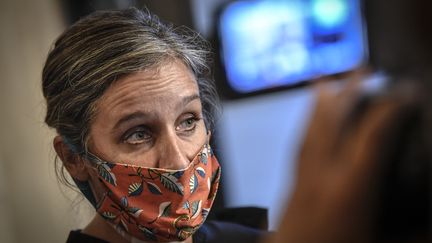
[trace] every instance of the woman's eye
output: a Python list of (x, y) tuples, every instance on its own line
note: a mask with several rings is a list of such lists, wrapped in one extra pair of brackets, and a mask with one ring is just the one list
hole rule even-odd
[(194, 116), (183, 121), (177, 126), (176, 130), (179, 131), (185, 131), (187, 132), (195, 130), (196, 124), (199, 119), (195, 118)]
[(136, 131), (132, 133), (126, 136), (126, 137), (124, 140), (125, 143), (134, 144), (138, 144), (148, 142), (153, 137), (146, 131)]

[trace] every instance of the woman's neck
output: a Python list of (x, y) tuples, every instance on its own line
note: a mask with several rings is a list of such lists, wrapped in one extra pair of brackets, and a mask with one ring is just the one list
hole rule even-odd
[(122, 237), (119, 233), (117, 233), (113, 227), (108, 224), (99, 214), (96, 214), (95, 216), (89, 224), (83, 229), (82, 233), (104, 240), (108, 242), (124, 243), (128, 243), (128, 241)]
[[(130, 243), (124, 238), (110, 225), (98, 214), (96, 214), (94, 218), (92, 220), (82, 231), (82, 233), (110, 242), (119, 243)], [(182, 242), (183, 243), (193, 243), (193, 241), (192, 237), (189, 237), (189, 238)]]

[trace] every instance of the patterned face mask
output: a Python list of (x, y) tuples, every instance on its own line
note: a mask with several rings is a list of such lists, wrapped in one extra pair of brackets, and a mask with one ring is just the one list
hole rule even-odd
[[(89, 155), (89, 160), (94, 163), (96, 169), (102, 185), (106, 192), (101, 199), (95, 206), (98, 213), (108, 222), (124, 237), (132, 242), (147, 241), (157, 241), (161, 242), (174, 241), (183, 241), (194, 233), (204, 222), (213, 203), (217, 191), (220, 178), (220, 166), (209, 145), (206, 144), (186, 168), (179, 170), (172, 170), (156, 168), (150, 168), (132, 165), (106, 162), (93, 155)], [(94, 202), (94, 196), (89, 196), (88, 190), (84, 191), (82, 186), (77, 185), (89, 200)]]

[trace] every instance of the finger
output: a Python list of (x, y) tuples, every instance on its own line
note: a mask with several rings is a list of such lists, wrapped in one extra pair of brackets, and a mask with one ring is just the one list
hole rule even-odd
[(300, 160), (299, 162), (305, 166), (309, 166), (306, 164), (314, 164), (319, 163), (319, 158), (325, 157), (328, 151), (327, 147), (332, 139), (336, 125), (333, 119), (335, 110), (334, 109), (333, 98), (335, 95), (334, 91), (322, 86), (318, 86), (316, 89), (316, 99), (315, 106), (310, 118), (308, 127), (300, 153)]
[(351, 153), (351, 166), (352, 174), (355, 174), (359, 176), (365, 175), (373, 171), (376, 171), (378, 165), (377, 158), (378, 158), (384, 143), (389, 135), (394, 129), (395, 125), (410, 107), (410, 101), (398, 99), (395, 96), (390, 98), (384, 98), (375, 102), (371, 106), (366, 112), (359, 122), (358, 127), (353, 131), (350, 145), (348, 151), (346, 152)]
[(301, 153), (301, 157), (306, 158), (316, 162), (323, 160), (319, 158), (326, 158), (330, 155), (340, 139), (340, 132), (341, 128), (359, 95), (359, 88), (361, 80), (360, 74), (356, 74), (341, 88), (333, 85), (325, 84), (321, 81), (314, 86), (317, 93), (317, 99), (314, 111), (310, 119), (308, 129), (305, 138)]

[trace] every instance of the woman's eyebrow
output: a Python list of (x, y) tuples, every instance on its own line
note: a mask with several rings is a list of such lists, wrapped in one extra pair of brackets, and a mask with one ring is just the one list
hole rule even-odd
[(201, 99), (200, 98), (199, 94), (191, 94), (193, 95), (183, 97), (181, 101), (178, 103), (176, 107), (177, 109), (185, 106), (191, 102), (197, 99)]
[(133, 120), (136, 120), (146, 118), (150, 116), (150, 115), (141, 111), (138, 111), (134, 112), (125, 116), (118, 120), (116, 124), (115, 125), (113, 130), (117, 130), (122, 124), (129, 122)]
[[(142, 111), (137, 111), (123, 117), (117, 121), (115, 125), (113, 130), (117, 130), (122, 124), (130, 122), (130, 121), (143, 119), (157, 115), (153, 114), (146, 113)], [(179, 103), (177, 103), (176, 108), (179, 109), (185, 106), (191, 102), (197, 99), (200, 99), (200, 96), (197, 94), (187, 96), (183, 97)]]

